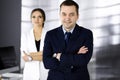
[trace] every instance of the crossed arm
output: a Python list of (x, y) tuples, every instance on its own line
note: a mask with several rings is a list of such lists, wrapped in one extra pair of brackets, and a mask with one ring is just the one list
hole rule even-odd
[(28, 55), (27, 53), (23, 51), (24, 52), (24, 56), (23, 57), (24, 61), (32, 61), (30, 60), (37, 61), (42, 61), (43, 56), (42, 55), (42, 51), (36, 52), (32, 52)]
[[(25, 61), (30, 61), (30, 59), (37, 61), (42, 61), (43, 56), (42, 55), (42, 51), (38, 52), (32, 52), (28, 55), (25, 51), (24, 54), (23, 58), (24, 60)], [(78, 54), (86, 54), (88, 50), (88, 48), (84, 46), (82, 46), (77, 53)], [(56, 53), (52, 56), (54, 57), (59, 60), (60, 60), (61, 53)]]
[[(61, 52), (59, 53), (58, 51), (54, 57), (55, 52), (54, 54), (53, 51), (54, 53), (53, 48), (52, 46), (55, 44), (52, 44), (52, 40), (49, 34), (46, 35), (44, 48), (43, 51), (43, 60), (44, 64), (47, 69), (61, 69), (61, 65), (62, 67), (67, 66), (82, 66), (87, 65), (92, 55), (93, 47), (93, 37), (91, 32), (89, 33), (88, 34), (86, 38), (85, 36), (85, 40), (84, 40), (82, 45), (80, 43), (79, 47), (81, 45), (81, 47), (77, 49), (75, 49), (72, 51), (70, 52), (72, 53), (67, 53), (63, 51), (63, 53)], [(75, 50), (77, 51), (74, 51)]]
[[(86, 54), (88, 52), (88, 48), (84, 46), (82, 46), (77, 53), (78, 54)], [(60, 59), (61, 53), (54, 53), (56, 54), (52, 56), (54, 57), (60, 61)]]

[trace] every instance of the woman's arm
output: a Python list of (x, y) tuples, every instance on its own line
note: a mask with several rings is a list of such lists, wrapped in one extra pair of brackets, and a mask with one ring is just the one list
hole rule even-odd
[(43, 55), (42, 56), (42, 51), (38, 51), (40, 52), (31, 52), (29, 56), (31, 56), (33, 61), (42, 61)]

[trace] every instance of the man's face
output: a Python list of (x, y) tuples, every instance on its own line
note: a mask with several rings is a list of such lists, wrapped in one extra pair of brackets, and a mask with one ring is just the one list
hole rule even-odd
[(78, 19), (78, 15), (76, 11), (76, 7), (74, 6), (63, 6), (65, 5), (61, 6), (60, 17), (62, 24), (63, 25), (65, 29), (71, 29), (75, 26), (76, 22)]

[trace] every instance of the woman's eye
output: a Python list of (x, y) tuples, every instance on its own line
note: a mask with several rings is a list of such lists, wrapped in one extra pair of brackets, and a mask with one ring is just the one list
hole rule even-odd
[(35, 18), (35, 16), (32, 16), (32, 18)]
[(39, 18), (42, 18), (42, 16), (39, 16)]
[(32, 18), (42, 18), (42, 16), (37, 16), (39, 17), (35, 16), (32, 16)]

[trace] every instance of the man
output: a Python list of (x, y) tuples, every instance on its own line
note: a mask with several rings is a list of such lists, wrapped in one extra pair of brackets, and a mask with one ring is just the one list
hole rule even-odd
[[(90, 80), (88, 71), (87, 66), (88, 62), (89, 62), (92, 55), (93, 49), (93, 36), (91, 31), (80, 26), (76, 24), (77, 19), (78, 21), (79, 14), (78, 12), (79, 8), (78, 4), (75, 2), (71, 0), (67, 0), (63, 2), (62, 3), (60, 6), (60, 17), (62, 24), (61, 26), (57, 28), (47, 32), (45, 39), (43, 54), (43, 60), (45, 68), (50, 69), (49, 73), (48, 78), (47, 80)], [(68, 37), (68, 36), (70, 36), (69, 40)], [(67, 42), (66, 40), (67, 38)]]

